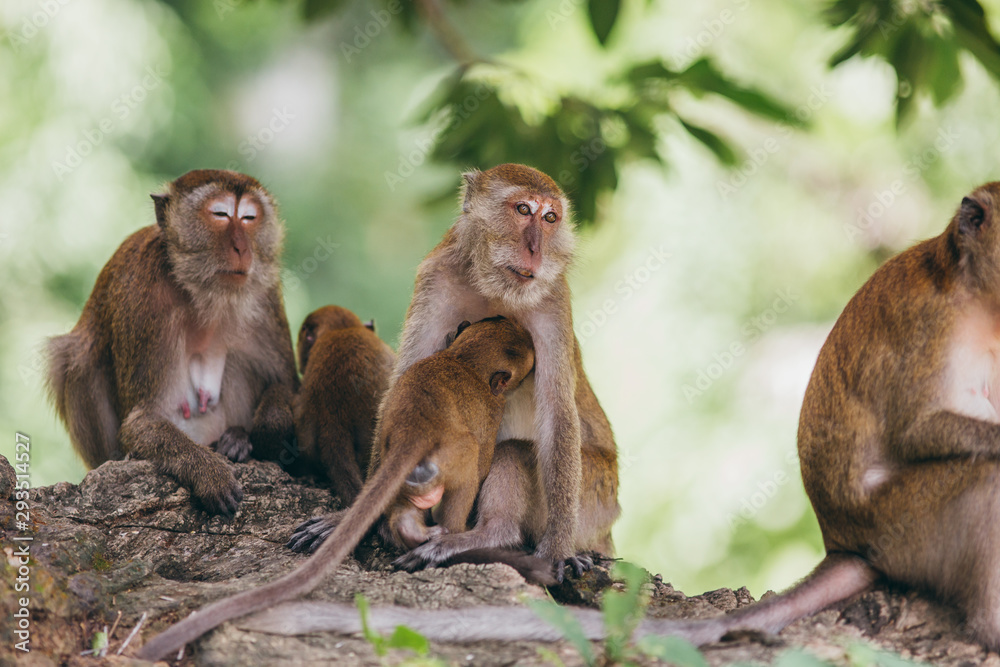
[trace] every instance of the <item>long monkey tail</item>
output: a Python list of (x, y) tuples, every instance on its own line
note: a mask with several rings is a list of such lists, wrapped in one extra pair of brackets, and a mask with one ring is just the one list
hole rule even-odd
[(200, 610), (151, 639), (138, 653), (138, 657), (148, 660), (158, 660), (227, 621), (301, 595), (313, 589), (351, 553), (370, 527), (386, 509), (399, 491), (407, 476), (428, 452), (429, 448), (410, 444), (389, 452), (371, 479), (367, 482), (339, 525), (312, 556), (293, 571), (265, 585), (218, 601)]
[[(636, 638), (651, 634), (680, 636), (697, 645), (715, 642), (732, 630), (745, 629), (776, 633), (792, 622), (866, 590), (881, 576), (858, 556), (842, 553), (831, 553), (802, 581), (781, 595), (721, 617), (707, 620), (678, 621), (659, 619), (646, 619), (637, 627)], [(397, 625), (405, 625), (434, 641), (461, 643), (480, 641), (556, 641), (564, 638), (560, 632), (544, 623), (528, 608), (483, 606), (462, 609), (424, 610), (396, 607), (372, 608), (369, 619), (371, 627), (380, 631), (390, 631)], [(350, 605), (319, 602), (297, 602), (282, 605), (247, 619), (238, 625), (243, 629), (282, 635), (294, 635), (325, 631), (353, 634), (362, 631), (357, 611)], [(570, 608), (589, 640), (603, 640), (606, 634), (601, 612), (590, 609)]]

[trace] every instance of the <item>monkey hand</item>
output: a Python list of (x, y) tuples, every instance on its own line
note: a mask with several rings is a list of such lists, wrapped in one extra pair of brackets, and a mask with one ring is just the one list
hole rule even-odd
[(287, 547), (296, 552), (305, 553), (313, 553), (337, 527), (343, 519), (345, 511), (339, 511), (326, 515), (312, 518), (299, 525), (286, 544)]
[(534, 555), (539, 558), (547, 560), (554, 563), (556, 580), (561, 584), (564, 579), (564, 571), (568, 565), (574, 574), (578, 577), (582, 576), (584, 572), (590, 570), (593, 566), (593, 562), (591, 558), (585, 554), (580, 553), (575, 555), (560, 558), (551, 556), (551, 543), (547, 539), (543, 538)]
[(198, 473), (190, 490), (192, 494), (205, 510), (212, 514), (221, 514), (230, 518), (235, 514), (243, 497), (243, 491), (232, 470), (226, 462), (218, 457), (206, 452), (207, 456)]
[[(410, 572), (414, 572), (429, 567), (438, 565), (459, 553), (469, 548), (467, 544), (463, 546), (462, 533), (450, 537), (445, 531), (440, 534), (434, 535), (425, 542), (396, 559), (392, 563), (395, 568)], [(427, 530), (432, 531), (434, 527)]]
[(564, 571), (568, 565), (577, 578), (581, 577), (585, 571), (589, 571), (593, 566), (593, 561), (590, 556), (583, 554), (577, 554), (577, 555), (566, 559), (555, 562), (555, 574), (557, 583), (562, 583), (564, 579)]
[(234, 426), (227, 429), (212, 446), (214, 450), (231, 460), (240, 463), (244, 462), (248, 459), (253, 448), (248, 433), (243, 427), (238, 426)]

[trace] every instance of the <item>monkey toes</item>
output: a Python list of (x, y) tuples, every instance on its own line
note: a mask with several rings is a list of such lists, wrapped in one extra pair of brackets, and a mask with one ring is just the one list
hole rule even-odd
[(234, 462), (244, 462), (248, 459), (253, 448), (247, 431), (243, 427), (235, 426), (227, 429), (218, 440), (213, 445), (213, 449)]
[(462, 550), (447, 545), (448, 536), (443, 533), (438, 535), (433, 535), (432, 538), (396, 559), (392, 563), (394, 567), (411, 573), (432, 566), (437, 566)]
[(303, 553), (313, 553), (337, 527), (345, 514), (344, 510), (323, 516), (311, 518), (298, 526), (286, 544), (292, 551)]
[(564, 571), (568, 565), (577, 578), (581, 577), (583, 573), (593, 568), (593, 561), (590, 556), (583, 554), (578, 555), (562, 560), (557, 561), (555, 565), (556, 581), (561, 584), (564, 580)]
[(235, 514), (243, 497), (243, 490), (229, 466), (221, 460), (215, 460), (201, 472), (191, 491), (193, 495), (206, 511), (212, 514), (220, 514), (230, 518)]

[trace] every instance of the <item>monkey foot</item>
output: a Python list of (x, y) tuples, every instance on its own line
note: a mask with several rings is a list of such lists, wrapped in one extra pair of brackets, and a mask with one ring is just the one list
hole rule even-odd
[(192, 494), (203, 508), (211, 514), (219, 514), (228, 518), (234, 516), (243, 498), (243, 491), (241, 486), (230, 468), (225, 462), (213, 457), (218, 464), (217, 468), (213, 465), (202, 471), (202, 476), (191, 489)]
[(303, 553), (311, 553), (316, 551), (319, 547), (341, 522), (343, 512), (335, 512), (335, 513), (319, 517), (312, 518), (299, 525), (285, 545), (293, 551)]
[(220, 454), (235, 462), (245, 462), (249, 457), (252, 450), (252, 447), (248, 433), (243, 427), (235, 426), (227, 429), (213, 445), (213, 449)]
[(568, 565), (577, 578), (582, 577), (584, 572), (588, 571), (593, 568), (593, 560), (588, 556), (584, 554), (579, 554), (576, 556), (557, 561), (555, 565), (556, 579), (557, 583), (562, 583), (564, 579), (564, 570)]

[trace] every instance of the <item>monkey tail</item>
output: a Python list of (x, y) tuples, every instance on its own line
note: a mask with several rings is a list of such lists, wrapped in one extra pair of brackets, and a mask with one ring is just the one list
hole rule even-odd
[[(636, 630), (636, 638), (651, 634), (679, 636), (697, 645), (718, 641), (729, 631), (744, 629), (775, 633), (794, 621), (868, 589), (881, 576), (859, 556), (843, 553), (831, 553), (801, 582), (786, 592), (759, 603), (715, 619), (681, 621), (658, 619), (645, 619)], [(391, 631), (396, 625), (405, 625), (433, 641), (464, 643), (478, 641), (557, 641), (564, 638), (560, 631), (541, 622), (531, 610), (521, 607), (497, 607), (487, 606), (459, 609), (425, 610), (389, 606), (372, 608), (369, 620), (371, 627), (381, 631)], [(241, 621), (239, 628), (278, 635), (295, 635), (325, 631), (353, 634), (361, 631), (359, 616), (349, 604), (299, 601), (285, 604)], [(568, 607), (589, 640), (602, 640), (607, 637), (602, 613), (598, 610)]]
[(698, 645), (719, 641), (727, 632), (743, 629), (775, 634), (794, 621), (822, 610), (833, 604), (869, 589), (882, 576), (862, 558), (854, 554), (836, 552), (828, 554), (809, 575), (790, 589), (781, 594), (721, 617), (703, 621), (673, 621), (650, 619), (643, 621), (637, 630), (637, 637), (652, 634), (664, 634), (679, 635)]
[(270, 583), (218, 601), (198, 611), (151, 639), (139, 652), (138, 657), (148, 660), (161, 659), (226, 621), (260, 610), (301, 595), (313, 589), (351, 553), (368, 529), (385, 510), (396, 495), (410, 472), (426, 454), (430, 447), (412, 446), (397, 447), (388, 454), (371, 479), (367, 482), (339, 525), (311, 557), (290, 573)]

